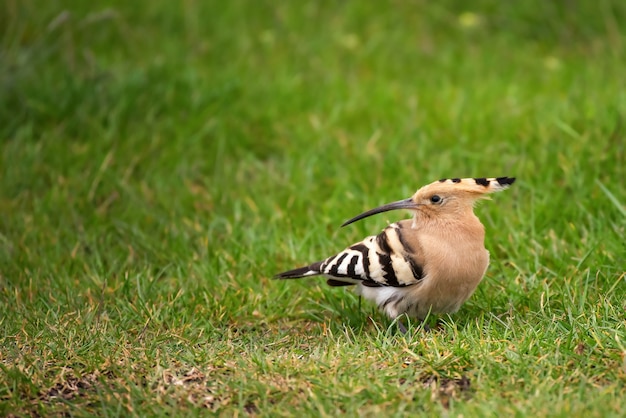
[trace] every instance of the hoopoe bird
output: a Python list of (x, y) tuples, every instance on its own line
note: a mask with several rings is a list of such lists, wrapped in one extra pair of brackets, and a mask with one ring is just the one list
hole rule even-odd
[[(321, 275), (327, 277), (327, 284), (331, 286), (343, 286), (356, 285), (358, 294), (375, 303), (391, 320), (405, 314), (423, 321), (430, 314), (455, 313), (475, 290), (486, 272), (489, 262), (489, 254), (484, 245), (485, 228), (473, 211), (475, 202), (488, 194), (504, 190), (514, 183), (515, 178), (498, 177), (494, 178), (462, 178), (442, 179), (422, 187), (410, 198), (387, 204), (365, 212), (345, 222), (342, 227), (375, 214), (400, 209), (407, 209), (413, 212), (413, 218), (390, 224), (378, 235), (370, 236), (335, 255), (303, 267), (283, 272), (274, 277), (281, 279), (294, 279)], [(406, 333), (406, 327), (398, 320), (399, 330)]]

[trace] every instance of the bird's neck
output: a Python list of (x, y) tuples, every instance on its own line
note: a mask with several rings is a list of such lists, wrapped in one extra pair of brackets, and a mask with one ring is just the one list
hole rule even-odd
[(439, 236), (452, 240), (456, 237), (463, 237), (472, 236), (478, 239), (484, 239), (484, 227), (478, 218), (473, 212), (474, 211), (470, 209), (466, 211), (446, 214), (442, 216), (433, 217), (415, 216), (413, 220), (413, 227), (419, 229), (425, 233)]

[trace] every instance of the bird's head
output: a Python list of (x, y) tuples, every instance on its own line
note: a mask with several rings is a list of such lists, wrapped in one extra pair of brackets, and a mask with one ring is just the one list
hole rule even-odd
[(387, 204), (367, 211), (345, 222), (342, 227), (375, 214), (393, 210), (404, 209), (412, 210), (428, 217), (437, 216), (453, 215), (464, 209), (471, 209), (477, 200), (487, 198), (488, 194), (504, 190), (514, 183), (515, 178), (507, 177), (500, 177), (496, 178), (462, 178), (442, 179), (422, 187), (410, 198)]

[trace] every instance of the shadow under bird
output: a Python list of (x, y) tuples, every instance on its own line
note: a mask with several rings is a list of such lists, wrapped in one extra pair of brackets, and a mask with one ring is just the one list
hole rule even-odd
[[(388, 225), (380, 234), (369, 237), (324, 260), (275, 275), (279, 279), (293, 279), (323, 275), (330, 286), (356, 285), (358, 294), (375, 303), (392, 320), (403, 314), (423, 321), (429, 314), (455, 313), (472, 294), (484, 276), (489, 263), (489, 253), (484, 246), (485, 228), (472, 210), (477, 200), (487, 198), (487, 194), (504, 190), (514, 183), (515, 178), (507, 177), (491, 178), (462, 178), (442, 179), (422, 187), (410, 198), (387, 204), (365, 212), (345, 222), (342, 227), (378, 213), (401, 209), (413, 211), (413, 217)], [(398, 320), (401, 331), (406, 332), (405, 326)]]

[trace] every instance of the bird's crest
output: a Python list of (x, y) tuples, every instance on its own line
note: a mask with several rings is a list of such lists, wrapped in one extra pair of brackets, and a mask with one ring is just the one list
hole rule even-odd
[(501, 191), (506, 189), (515, 182), (515, 178), (509, 177), (497, 177), (495, 178), (452, 178), (448, 179), (444, 178), (425, 186), (420, 190), (424, 191), (431, 189), (435, 189), (454, 193), (457, 192), (464, 192), (472, 194), (487, 194)]

